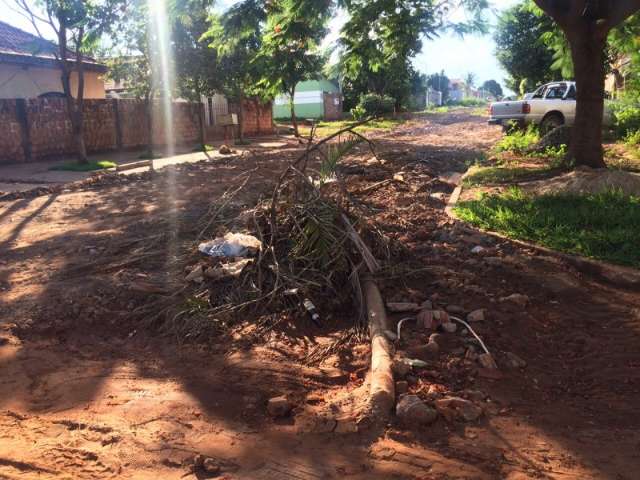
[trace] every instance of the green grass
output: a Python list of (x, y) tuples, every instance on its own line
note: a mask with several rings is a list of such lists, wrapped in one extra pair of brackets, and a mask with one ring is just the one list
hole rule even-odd
[(585, 256), (620, 264), (640, 267), (640, 249), (636, 247), (640, 234), (640, 197), (626, 196), (621, 191), (611, 191), (603, 193), (586, 195), (558, 194), (533, 197), (514, 187), (499, 195), (482, 194), (478, 200), (460, 202), (456, 208), (456, 213), (460, 219), (482, 228), (499, 232), (511, 238), (531, 241), (556, 250)]
[[(358, 127), (354, 130), (359, 133), (364, 133), (368, 132), (390, 130), (404, 123), (406, 121), (402, 119), (388, 119), (384, 118), (374, 120), (364, 125)], [(317, 123), (316, 134), (315, 132), (316, 137), (321, 138), (330, 135), (339, 131), (354, 123), (354, 120), (339, 120), (326, 122), (322, 121)], [(299, 130), (301, 135), (308, 136), (311, 130), (311, 126), (299, 125)]]
[(111, 161), (97, 161), (85, 163), (79, 163), (75, 161), (70, 161), (62, 164), (51, 167), (50, 170), (63, 171), (83, 172), (100, 170), (112, 168), (116, 168), (116, 163)]
[(555, 173), (559, 170), (551, 166), (546, 166), (538, 168), (528, 168), (516, 166), (490, 166), (488, 167), (472, 167), (464, 180), (464, 186), (470, 186), (508, 184), (535, 180), (547, 177)]

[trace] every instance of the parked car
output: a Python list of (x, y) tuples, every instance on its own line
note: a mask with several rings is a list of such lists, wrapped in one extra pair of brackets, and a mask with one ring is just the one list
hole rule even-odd
[(572, 125), (575, 119), (576, 101), (576, 89), (575, 82), (563, 81), (549, 83), (541, 86), (531, 94), (527, 94), (524, 100), (496, 102), (491, 104), (489, 108), (489, 124), (507, 127), (514, 123), (524, 126), (531, 124), (538, 125), (543, 132), (547, 132), (561, 125)]

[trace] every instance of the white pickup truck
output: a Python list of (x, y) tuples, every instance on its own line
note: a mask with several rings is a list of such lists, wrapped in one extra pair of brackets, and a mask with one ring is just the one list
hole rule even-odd
[(531, 94), (525, 95), (525, 100), (496, 102), (491, 104), (489, 108), (489, 124), (507, 127), (514, 123), (523, 126), (531, 124), (538, 125), (543, 132), (547, 132), (561, 125), (573, 125), (575, 119), (576, 103), (576, 89), (575, 82), (563, 81), (549, 83), (540, 87)]

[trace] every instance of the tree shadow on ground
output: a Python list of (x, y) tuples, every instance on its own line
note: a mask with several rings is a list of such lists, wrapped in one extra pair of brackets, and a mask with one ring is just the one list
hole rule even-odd
[[(130, 290), (131, 278), (158, 276), (171, 287), (182, 278), (180, 252), (193, 246), (195, 220), (208, 211), (212, 198), (226, 190), (225, 182), (248, 166), (230, 164), (225, 168), (180, 168), (172, 186), (162, 174), (146, 183), (105, 189), (97, 201), (71, 209), (63, 208), (64, 196), (53, 200), (38, 214), (25, 202), (8, 207), (17, 213), (24, 208), (28, 217), (48, 215), (52, 221), (78, 223), (78, 227), (55, 236), (38, 237), (45, 232), (25, 223), (19, 234), (27, 239), (26, 245), (2, 253), (7, 260), (43, 258), (52, 268), (44, 282), (31, 290), (22, 284), (3, 294), (4, 310), (12, 313), (16, 343), (14, 353), (0, 357), (0, 376), (11, 389), (0, 401), (5, 408), (21, 406), (25, 413), (42, 415), (73, 410), (102, 401), (102, 394), (124, 365), (133, 364), (133, 378), (175, 382), (189, 397), (169, 396), (160, 414), (198, 421), (186, 409), (201, 408), (204, 422), (220, 425), (236, 434), (239, 445), (226, 451), (219, 440), (209, 445), (208, 454), (240, 458), (261, 474), (281, 468), (260, 454), (263, 465), (249, 459), (263, 448), (272, 458), (307, 468), (300, 478), (317, 478), (323, 471), (340, 477), (342, 467), (350, 466), (354, 478), (384, 478), (425, 469), (424, 458), (437, 468), (451, 467), (451, 477), (504, 478), (505, 467), (545, 474), (544, 461), (532, 454), (526, 437), (505, 435), (504, 425), (527, 424), (529, 436), (537, 431), (576, 456), (565, 461), (588, 464), (605, 478), (635, 478), (629, 447), (618, 438), (638, 428), (632, 406), (639, 404), (638, 374), (631, 356), (638, 346), (638, 298), (631, 292), (612, 289), (580, 277), (564, 265), (530, 262), (525, 251), (525, 260), (488, 267), (469, 254), (469, 245), (438, 240), (437, 223), (443, 221), (442, 205), (427, 203), (400, 228), (397, 215), (384, 218), (390, 233), (407, 236), (413, 261), (445, 266), (455, 273), (473, 270), (468, 278), (440, 278), (431, 274), (381, 282), (387, 290), (410, 287), (427, 295), (437, 291), (442, 302), (486, 306), (496, 316), (479, 330), (500, 358), (503, 351), (515, 351), (529, 362), (526, 371), (507, 372), (505, 381), (477, 380), (478, 388), (485, 389), (504, 411), (486, 419), (485, 450), (461, 436), (460, 426), (449, 427), (442, 419), (434, 426), (396, 437), (411, 445), (415, 458), (426, 455), (416, 466), (409, 454), (394, 460), (370, 456), (370, 446), (379, 440), (377, 432), (346, 435), (274, 427), (262, 413), (247, 413), (247, 402), (262, 410), (268, 397), (287, 391), (301, 406), (312, 391), (327, 395), (346, 382), (316, 368), (303, 368), (274, 354), (265, 358), (245, 349), (225, 356), (229, 345), (176, 345), (172, 339), (152, 335), (132, 319), (132, 311), (163, 296)], [(409, 149), (427, 152), (424, 164), (436, 174), (451, 169), (445, 155), (459, 156), (461, 152), (396, 140), (383, 145), (382, 154)], [(508, 312), (491, 300), (506, 291), (528, 294), (534, 303), (528, 312)], [(273, 182), (273, 171), (280, 168), (284, 159), (276, 158), (262, 164), (249, 188), (252, 197)], [(42, 265), (9, 264), (7, 282), (18, 275), (37, 274)], [(387, 169), (396, 171), (415, 161), (410, 154), (388, 159)], [(134, 250), (164, 228), (176, 228), (148, 250)], [(165, 431), (167, 448), (179, 447), (171, 435), (191, 429), (175, 423), (175, 432)], [(414, 232), (422, 223), (429, 228), (430, 239), (415, 239)], [(354, 361), (349, 352), (340, 353), (339, 368), (344, 370)], [(415, 253), (425, 241), (433, 244), (427, 258)], [(293, 336), (311, 336), (306, 328), (281, 330)], [(480, 285), (485, 290), (470, 294), (462, 285)], [(344, 325), (337, 323), (320, 332), (324, 335), (334, 333)], [(593, 462), (618, 450), (610, 463)], [(474, 147), (463, 153), (469, 159), (479, 152)], [(145, 404), (129, 400), (143, 415)], [(168, 392), (152, 389), (153, 397), (161, 398)], [(516, 454), (515, 459), (501, 460), (498, 455)], [(383, 208), (386, 191), (375, 202)], [(519, 248), (506, 246), (507, 253), (518, 253)], [(411, 188), (401, 194), (416, 197)], [(553, 404), (551, 409), (541, 409), (540, 404)]]

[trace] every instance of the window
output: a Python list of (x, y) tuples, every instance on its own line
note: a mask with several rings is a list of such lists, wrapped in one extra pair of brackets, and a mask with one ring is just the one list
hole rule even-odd
[(567, 94), (566, 99), (571, 100), (575, 100), (576, 98), (576, 90), (575, 85), (571, 85), (571, 86), (568, 93)]
[(564, 98), (564, 94), (566, 93), (567, 87), (564, 83), (559, 85), (553, 85), (548, 88), (546, 94), (545, 99), (560, 99)]

